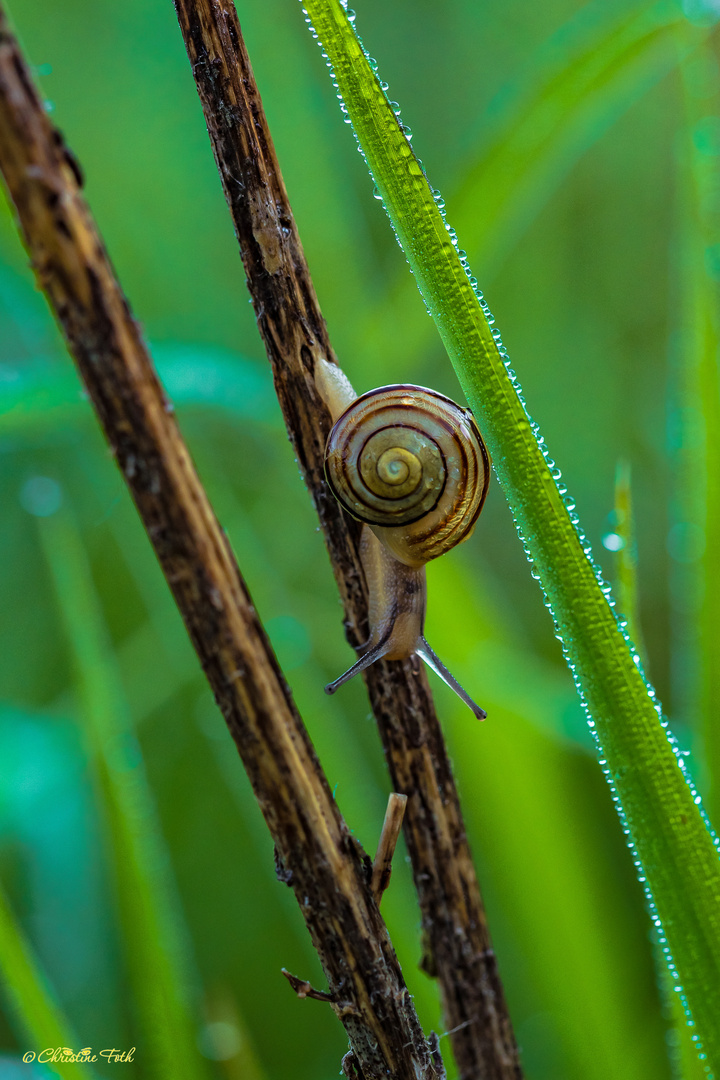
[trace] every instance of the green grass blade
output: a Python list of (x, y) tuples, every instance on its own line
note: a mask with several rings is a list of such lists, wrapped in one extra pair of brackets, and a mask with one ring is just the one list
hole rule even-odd
[[(4, 990), (19, 1024), (30, 1040), (26, 1050), (39, 1054), (47, 1048), (70, 1048), (75, 1052), (82, 1048), (70, 1031), (68, 1023), (55, 1002), (36, 958), (11, 909), (4, 891), (0, 886), (0, 967), (2, 971)], [(91, 1077), (95, 1074), (87, 1063), (57, 1062), (47, 1066), (65, 1080), (78, 1080), (82, 1077)]]
[[(668, 0), (619, 10), (613, 5), (588, 4), (545, 45), (530, 75), (503, 89), (478, 154), (466, 168), (461, 185), (452, 196), (453, 218), (477, 274), (487, 282), (579, 157), (604, 134), (627, 109), (679, 62), (675, 27), (684, 19), (678, 7)], [(428, 321), (412, 317), (416, 302), (412, 283), (403, 273), (373, 313), (367, 351), (380, 347), (409, 356), (420, 350), (432, 333)]]
[(202, 1080), (206, 1073), (195, 1043), (195, 1033), (188, 1009), (187, 977), (180, 958), (182, 934), (171, 885), (165, 868), (168, 861), (143, 767), (140, 749), (133, 733), (119, 677), (90, 572), (77, 529), (68, 510), (63, 509), (38, 521), (42, 546), (50, 570), (71, 651), (83, 725), (91, 759), (95, 762), (100, 792), (111, 841), (112, 859), (127, 963), (144, 1043), (144, 1054), (154, 1076), (176, 1080)]
[(305, 0), (305, 9), (329, 59), (339, 91), (378, 189), (427, 307), (433, 317), (471, 407), (481, 427), (536, 576), (540, 581), (602, 755), (602, 763), (624, 823), (674, 975), (692, 1012), (696, 1037), (711, 1068), (720, 1073), (720, 862), (714, 837), (700, 813), (699, 798), (684, 772), (684, 760), (677, 756), (653, 690), (644, 678), (639, 661), (618, 624), (588, 545), (575, 523), (573, 504), (558, 485), (559, 475), (529, 417), (492, 317), (477, 290), (424, 174), (371, 67), (340, 0)]

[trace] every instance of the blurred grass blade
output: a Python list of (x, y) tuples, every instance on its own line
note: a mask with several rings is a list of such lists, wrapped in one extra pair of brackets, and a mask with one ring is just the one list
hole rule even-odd
[(639, 599), (637, 577), (637, 556), (631, 482), (631, 468), (628, 461), (619, 461), (616, 470), (614, 493), (613, 529), (604, 539), (604, 545), (615, 554), (615, 584), (618, 612), (626, 621), (628, 634), (644, 662), (646, 656), (639, 616)]
[[(53, 999), (35, 956), (12, 912), (4, 891), (0, 885), (0, 966), (4, 990), (21, 1027), (29, 1039), (28, 1045), (21, 1050), (40, 1054), (44, 1049), (68, 1048), (75, 1052), (83, 1048), (70, 1032), (68, 1023)], [(57, 1062), (48, 1067), (65, 1080), (78, 1080), (82, 1077), (91, 1078), (95, 1073), (87, 1063)]]
[(477, 257), (476, 270), (490, 276), (573, 164), (632, 104), (678, 63), (677, 40), (673, 30), (684, 19), (677, 5), (668, 0), (631, 7), (592, 3), (582, 10), (547, 43), (533, 69), (532, 81), (525, 79), (502, 98), (492, 121), (494, 129), (453, 199), (463, 236)]
[[(173, 402), (179, 405), (206, 406), (222, 409), (246, 421), (279, 425), (279, 414), (270, 376), (261, 368), (245, 357), (217, 347), (197, 347), (181, 344), (162, 344), (152, 350), (162, 382)], [(75, 373), (65, 364), (46, 363), (14, 367), (6, 362), (0, 375), (0, 437), (32, 436), (49, 428), (73, 427), (82, 418), (90, 419), (91, 414), (83, 402), (82, 389)]]
[(352, 20), (338, 0), (305, 0), (305, 9), (329, 59), (339, 93), (390, 219), (490, 450), (494, 465), (549, 607), (602, 755), (602, 764), (623, 822), (675, 983), (692, 1011), (695, 1038), (711, 1069), (720, 1073), (720, 863), (716, 840), (700, 810), (700, 799), (685, 772), (685, 760), (677, 755), (654, 691), (645, 680), (638, 657), (619, 627), (604, 584), (574, 515), (574, 505), (558, 484), (560, 474), (528, 414), (493, 319), (479, 292), (453, 231), (447, 225), (423, 171), (355, 33)]
[[(685, 21), (677, 5), (667, 0), (634, 6), (592, 3), (586, 6), (545, 44), (527, 76), (508, 86), (496, 97), (478, 155), (465, 167), (464, 179), (456, 192), (450, 194), (454, 223), (479, 277), (486, 284), (579, 157), (602, 136), (631, 105), (679, 63), (675, 26)], [(412, 280), (403, 272), (373, 314), (367, 348), (410, 355), (420, 350), (431, 336), (431, 324), (415, 317), (417, 299)]]
[(234, 996), (227, 988), (219, 987), (209, 993), (206, 1008), (208, 1022), (201, 1036), (201, 1040), (206, 1054), (210, 1059), (221, 1063), (225, 1080), (267, 1080), (260, 1065), (250, 1034), (238, 1009)]
[(82, 722), (91, 760), (95, 764), (101, 801), (110, 836), (115, 890), (118, 897), (125, 955), (147, 1059), (154, 1076), (176, 1080), (202, 1080), (206, 1073), (195, 1043), (195, 1030), (188, 1011), (187, 976), (181, 958), (183, 936), (168, 867), (168, 859), (144, 771), (140, 748), (133, 733), (119, 676), (80, 537), (68, 510), (62, 509), (38, 522), (40, 538), (55, 589), (71, 652)]
[(673, 562), (673, 594), (677, 679), (676, 691), (684, 711), (705, 744), (707, 802), (716, 820), (720, 817), (720, 668), (718, 661), (718, 629), (720, 625), (720, 431), (720, 380), (718, 369), (720, 345), (720, 101), (717, 79), (717, 60), (708, 46), (694, 62), (682, 65), (687, 124), (685, 143), (690, 164), (680, 176), (681, 208), (680, 272), (681, 320), (680, 345), (671, 376), (671, 449), (675, 466), (675, 486), (668, 546)]
[[(626, 620), (628, 633), (644, 663), (646, 659), (639, 609), (638, 565), (632, 495), (630, 462), (619, 461), (616, 470), (613, 521), (613, 532), (604, 538), (605, 546), (615, 553), (615, 573), (619, 612)], [(705, 1075), (704, 1068), (695, 1051), (682, 1005), (676, 993), (660, 949), (656, 945), (653, 952), (657, 968), (659, 988), (664, 1005), (665, 1015), (670, 1018), (674, 1030), (668, 1032), (668, 1050), (674, 1077), (678, 1080), (701, 1080)]]

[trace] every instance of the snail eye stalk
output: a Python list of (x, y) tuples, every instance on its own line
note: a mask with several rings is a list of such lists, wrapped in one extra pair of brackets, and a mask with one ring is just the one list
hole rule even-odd
[(440, 660), (424, 638), (422, 638), (415, 652), (435, 674), (439, 676), (447, 686), (455, 692), (459, 698), (467, 704), (478, 720), (484, 720), (488, 717), (484, 709), (477, 705)]

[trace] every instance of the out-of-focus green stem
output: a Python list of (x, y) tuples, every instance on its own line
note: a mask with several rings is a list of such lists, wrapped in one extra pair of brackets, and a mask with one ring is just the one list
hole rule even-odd
[(716, 57), (708, 44), (681, 66), (687, 130), (685, 134), (680, 181), (682, 227), (678, 255), (682, 326), (672, 378), (672, 446), (675, 463), (675, 487), (672, 509), (671, 550), (675, 567), (673, 587), (678, 650), (681, 656), (678, 693), (704, 744), (708, 806), (713, 814), (720, 812), (720, 728), (717, 721), (720, 704), (720, 670), (717, 641), (720, 618), (720, 572), (717, 555), (720, 538), (720, 378), (717, 366), (720, 346), (720, 231), (720, 163), (718, 137), (720, 126), (720, 97), (716, 83)]
[(110, 839), (124, 943), (137, 1014), (141, 1022), (151, 1076), (176, 1080), (201, 1080), (207, 1074), (195, 1042), (195, 1032), (187, 1001), (187, 979), (180, 956), (178, 919), (167, 870), (168, 860), (144, 770), (140, 748), (133, 732), (123, 690), (81, 540), (69, 509), (63, 509), (39, 522), (39, 534), (54, 585), (72, 657), (82, 723), (88, 749), (94, 764)]
[(639, 599), (637, 579), (637, 550), (636, 546), (631, 483), (631, 469), (629, 461), (621, 460), (617, 465), (615, 481), (614, 504), (614, 535), (618, 540), (615, 563), (615, 582), (618, 609), (626, 621), (629, 636), (644, 662), (645, 654), (639, 616)]
[[(637, 576), (638, 565), (633, 508), (630, 462), (621, 459), (616, 470), (614, 506), (614, 531), (610, 535), (614, 541), (610, 546), (616, 552), (615, 565), (616, 587), (619, 609), (626, 622), (629, 635), (644, 660), (645, 656), (639, 613), (639, 590)], [(706, 1075), (691, 1038), (691, 1029), (686, 1026), (686, 1017), (660, 950), (657, 946), (654, 955), (658, 970), (658, 982), (666, 1016), (671, 1019), (674, 1031), (668, 1033), (672, 1037), (667, 1046), (674, 1080), (698, 1080)]]
[(506, 359), (493, 319), (477, 295), (421, 167), (367, 59), (340, 0), (305, 0), (305, 8), (333, 68), (337, 85), (376, 184), (426, 304), (431, 313), (489, 447), (499, 479), (556, 622), (556, 628), (600, 746), (602, 761), (635, 853), (639, 873), (654, 903), (653, 916), (664, 934), (708, 1064), (720, 1075), (720, 862), (714, 840), (701, 815), (694, 792), (669, 741), (654, 693), (644, 679), (638, 656), (629, 649), (589, 555), (591, 551), (573, 523), (572, 507), (555, 480), (559, 477), (531, 423)]
[[(71, 1034), (68, 1023), (53, 1000), (37, 961), (13, 913), (3, 890), (0, 886), (0, 964), (5, 992), (22, 1028), (27, 1034), (31, 1043), (22, 1049), (39, 1057), (46, 1050), (60, 1050), (66, 1048), (76, 1054), (82, 1047)], [(79, 1080), (81, 1076), (90, 1080), (95, 1075), (90, 1064), (68, 1061), (53, 1062), (52, 1069), (64, 1080)]]

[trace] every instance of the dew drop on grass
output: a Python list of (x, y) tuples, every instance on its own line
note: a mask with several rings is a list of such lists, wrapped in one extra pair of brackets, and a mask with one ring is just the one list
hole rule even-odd
[(604, 547), (611, 552), (617, 552), (624, 548), (625, 544), (624, 538), (620, 535), (614, 532), (610, 532), (603, 536), (602, 541)]

